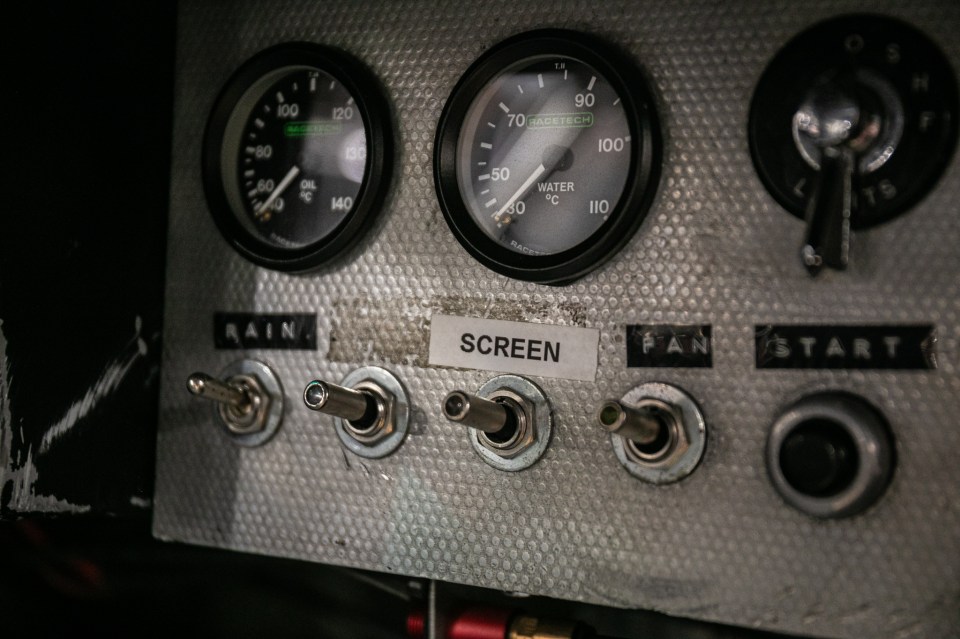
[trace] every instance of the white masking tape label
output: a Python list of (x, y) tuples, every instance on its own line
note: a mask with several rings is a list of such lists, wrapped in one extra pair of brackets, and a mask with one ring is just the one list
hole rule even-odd
[(594, 381), (598, 363), (599, 330), (587, 328), (461, 317), (436, 314), (432, 316), (429, 356), (429, 364), (446, 366), (588, 381)]

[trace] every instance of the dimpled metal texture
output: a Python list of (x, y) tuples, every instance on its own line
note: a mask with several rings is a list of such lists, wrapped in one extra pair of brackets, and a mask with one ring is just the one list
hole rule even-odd
[[(960, 68), (960, 4), (943, 2), (654, 2), (506, 2), (189, 2), (180, 7), (164, 351), (154, 527), (159, 538), (350, 566), (778, 630), (832, 637), (943, 637), (960, 635), (960, 427), (960, 248), (960, 166), (955, 156), (936, 189), (911, 212), (881, 227), (855, 234), (852, 268), (810, 279), (798, 261), (802, 223), (776, 206), (751, 164), (746, 131), (750, 94), (765, 65), (789, 38), (820, 19), (857, 10), (900, 16), (926, 32)], [(477, 264), (456, 242), (443, 220), (433, 187), (432, 158), (436, 121), (456, 81), (481, 52), (510, 35), (544, 26), (590, 31), (622, 47), (642, 66), (654, 86), (665, 140), (663, 175), (650, 213), (626, 248), (605, 265), (572, 285), (551, 287), (505, 279)], [(383, 210), (358, 246), (318, 273), (291, 276), (254, 267), (232, 251), (213, 226), (202, 191), (200, 162), (203, 127), (218, 90), (241, 63), (269, 45), (302, 39), (343, 48), (367, 64), (382, 81), (393, 106), (397, 129), (395, 177)], [(555, 436), (541, 461), (521, 473), (499, 472), (478, 459), (464, 430), (441, 417), (440, 401), (451, 389), (476, 389), (494, 373), (429, 367), (426, 349), (434, 313), (594, 327), (601, 331), (598, 374), (594, 383), (535, 378), (555, 407)], [(886, 495), (868, 512), (850, 519), (819, 522), (787, 506), (772, 488), (763, 462), (766, 436), (779, 410), (807, 393), (836, 389), (860, 394), (886, 414), (897, 440), (898, 467)], [(936, 323), (939, 335), (937, 371), (756, 371), (754, 364), (754, 324), (775, 323)], [(693, 475), (671, 486), (653, 486), (628, 475), (593, 416), (599, 402), (650, 380), (676, 384), (698, 400), (708, 424), (707, 451)], [(361, 365), (381, 365), (400, 377), (412, 396), (410, 433), (399, 451), (381, 460), (361, 459), (342, 448), (330, 419), (307, 410), (298, 397), (311, 378), (338, 380)], [(183, 386), (194, 370), (218, 371), (242, 355), (263, 360), (277, 370), (288, 398), (283, 425), (269, 444), (253, 449), (236, 446)], [(317, 312), (318, 351), (214, 351), (211, 328), (214, 311)], [(625, 324), (713, 324), (713, 369), (626, 369)]]

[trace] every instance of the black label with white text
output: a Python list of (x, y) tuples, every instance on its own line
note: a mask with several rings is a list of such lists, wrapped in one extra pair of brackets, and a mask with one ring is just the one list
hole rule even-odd
[(712, 368), (712, 329), (710, 325), (627, 325), (626, 330), (627, 367), (659, 367)]
[(756, 351), (756, 367), (762, 369), (936, 369), (936, 333), (934, 324), (915, 325), (757, 325), (755, 329)]
[(315, 314), (265, 314), (216, 312), (214, 316), (214, 344), (217, 349), (254, 349), (317, 350), (317, 319)]

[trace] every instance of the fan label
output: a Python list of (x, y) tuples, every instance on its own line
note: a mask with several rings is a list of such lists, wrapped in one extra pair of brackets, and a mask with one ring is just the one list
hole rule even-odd
[(432, 317), (429, 353), (429, 364), (434, 365), (588, 381), (594, 381), (598, 362), (599, 329), (463, 317), (436, 314)]
[(317, 350), (317, 319), (315, 314), (264, 314), (216, 312), (214, 316), (214, 343), (216, 349), (254, 349)]
[(626, 333), (627, 367), (659, 367), (712, 368), (712, 327), (708, 325), (627, 325)]
[(936, 332), (933, 324), (917, 325), (759, 325), (755, 327), (756, 355), (756, 368), (764, 369), (936, 369)]

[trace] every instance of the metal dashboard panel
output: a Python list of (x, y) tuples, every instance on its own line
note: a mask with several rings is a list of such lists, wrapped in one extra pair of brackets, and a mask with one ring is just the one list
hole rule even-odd
[[(960, 196), (960, 165), (956, 156), (933, 193), (909, 214), (856, 236), (853, 268), (811, 280), (796, 259), (802, 224), (779, 208), (763, 188), (751, 164), (745, 131), (750, 97), (758, 77), (778, 48), (803, 28), (830, 15), (867, 10), (901, 17), (927, 33), (960, 69), (960, 4), (943, 2), (551, 2), (190, 2), (180, 8), (165, 328), (154, 530), (160, 538), (448, 580), (470, 584), (815, 635), (923, 637), (960, 636), (960, 428), (960, 233), (955, 202)], [(663, 175), (652, 210), (628, 246), (605, 266), (572, 285), (551, 287), (510, 280), (486, 270), (467, 255), (446, 227), (433, 190), (432, 155), (436, 121), (455, 82), (481, 52), (510, 35), (545, 25), (590, 31), (622, 46), (643, 66), (656, 90), (665, 138)], [(233, 253), (214, 228), (201, 187), (200, 154), (204, 124), (218, 90), (245, 59), (272, 44), (304, 39), (340, 47), (363, 60), (383, 82), (393, 106), (398, 134), (394, 182), (383, 211), (360, 245), (330, 267), (308, 275), (287, 275), (256, 268)], [(536, 378), (554, 405), (556, 433), (543, 459), (527, 471), (505, 474), (482, 463), (465, 433), (441, 419), (439, 401), (450, 389), (477, 389), (492, 373), (430, 367), (426, 360), (433, 313), (592, 327), (600, 330), (599, 370), (595, 383)], [(847, 520), (817, 521), (788, 508), (771, 487), (763, 462), (766, 435), (778, 410), (804, 393), (836, 388), (859, 393), (885, 412), (897, 439), (898, 469), (884, 499), (864, 514)], [(243, 354), (268, 362), (280, 375), (288, 406), (283, 425), (271, 443), (251, 450), (235, 446), (216, 424), (211, 410), (184, 391), (185, 378), (196, 369), (217, 373), (242, 353), (214, 350), (210, 324), (215, 311), (318, 313), (318, 351), (251, 350)], [(591, 422), (597, 403), (647, 381), (671, 381), (696, 397), (710, 428), (707, 450), (698, 470), (681, 483), (658, 487), (636, 480), (618, 463), (606, 434)], [(757, 371), (754, 362), (754, 324), (823, 323), (936, 323), (939, 370), (918, 372)], [(387, 367), (401, 378), (412, 395), (411, 432), (400, 451), (382, 460), (362, 460), (343, 449), (330, 420), (308, 411), (299, 399), (304, 384), (317, 376), (336, 381), (366, 363)], [(712, 369), (627, 369), (624, 326), (637, 323), (713, 324)]]

